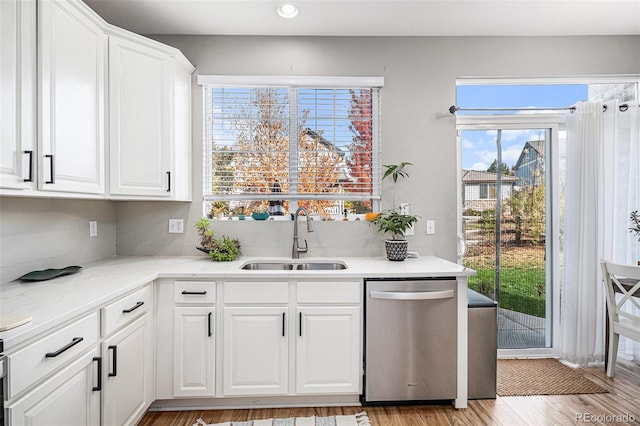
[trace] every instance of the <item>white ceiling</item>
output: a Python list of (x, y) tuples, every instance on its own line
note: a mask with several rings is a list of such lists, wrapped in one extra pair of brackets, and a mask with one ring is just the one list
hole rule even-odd
[(276, 8), (285, 1), (263, 0), (83, 0), (109, 23), (142, 34), (214, 34), (239, 35), (405, 36), (557, 35), (640, 35), (640, 0), (288, 0), (299, 8), (299, 16), (292, 20), (285, 20), (276, 15)]

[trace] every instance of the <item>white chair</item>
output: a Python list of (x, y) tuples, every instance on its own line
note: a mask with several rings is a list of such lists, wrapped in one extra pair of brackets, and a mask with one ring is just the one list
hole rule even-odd
[[(640, 341), (640, 316), (624, 310), (623, 306), (633, 306), (635, 312), (640, 312), (640, 266), (633, 266), (617, 264), (602, 260), (601, 264), (605, 288), (608, 316), (609, 332), (608, 361), (606, 367), (606, 376), (613, 377), (615, 373), (616, 357), (618, 349), (619, 335), (627, 337), (636, 341)], [(620, 298), (616, 301), (616, 293), (620, 294)]]

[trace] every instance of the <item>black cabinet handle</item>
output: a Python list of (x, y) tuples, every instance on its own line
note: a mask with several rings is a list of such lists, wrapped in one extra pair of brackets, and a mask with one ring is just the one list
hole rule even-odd
[(285, 334), (285, 312), (283, 312), (282, 315), (282, 335), (284, 338)]
[(130, 313), (142, 306), (144, 305), (144, 302), (137, 302), (135, 306), (131, 307), (132, 308), (125, 309), (121, 312), (125, 313)]
[(208, 337), (211, 337), (212, 335), (212, 312), (209, 312), (208, 315)]
[(182, 291), (181, 294), (184, 295), (206, 295), (207, 293), (207, 291)]
[(95, 391), (101, 391), (102, 389), (102, 358), (100, 357), (93, 357), (93, 361), (97, 362), (97, 368), (98, 372), (97, 377), (97, 386), (94, 386), (92, 390)]
[(27, 179), (23, 179), (24, 182), (33, 182), (33, 151), (29, 150), (26, 150), (22, 152), (29, 155), (29, 170), (28, 177)]
[(113, 351), (112, 358), (112, 371), (108, 373), (108, 377), (113, 377), (117, 376), (117, 346), (113, 345), (112, 346), (108, 346), (108, 350), (112, 350)]
[(169, 171), (166, 172), (167, 176), (167, 192), (171, 192), (171, 172)]
[(300, 312), (299, 315), (299, 336), (302, 337), (302, 312)]
[(83, 341), (83, 337), (74, 337), (71, 342), (63, 347), (54, 352), (50, 352), (45, 354), (46, 359), (47, 358), (54, 358), (58, 356), (72, 347), (78, 344)]
[(50, 162), (50, 180), (43, 182), (46, 184), (54, 184), (55, 182), (55, 175), (54, 166), (55, 162), (54, 161), (54, 155), (50, 154), (45, 155), (45, 158), (49, 158)]

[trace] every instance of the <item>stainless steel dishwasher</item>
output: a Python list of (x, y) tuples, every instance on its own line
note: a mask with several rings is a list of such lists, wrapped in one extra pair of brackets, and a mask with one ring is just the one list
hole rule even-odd
[(457, 311), (456, 278), (370, 280), (365, 280), (365, 383), (363, 403), (371, 405), (384, 403), (415, 402), (431, 400), (450, 400), (456, 398), (457, 364)]

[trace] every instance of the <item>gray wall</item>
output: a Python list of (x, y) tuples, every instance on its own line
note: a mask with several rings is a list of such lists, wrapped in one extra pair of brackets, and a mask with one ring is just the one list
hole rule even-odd
[[(463, 76), (520, 77), (576, 76), (618, 74), (640, 74), (640, 36), (608, 37), (424, 37), (414, 38), (392, 37), (256, 37), (212, 36), (155, 36), (158, 40), (179, 48), (197, 68), (193, 81), (193, 203), (149, 202), (125, 202), (0, 198), (0, 271), (2, 282), (34, 269), (65, 266), (114, 255), (198, 255), (194, 248), (198, 240), (192, 226), (202, 214), (202, 110), (201, 89), (196, 83), (196, 74), (371, 76), (385, 76), (385, 86), (382, 92), (382, 163), (414, 162), (411, 178), (397, 186), (396, 201), (411, 203), (411, 211), (423, 217), (410, 240), (410, 250), (456, 260), (456, 154), (455, 119), (445, 112), (455, 101), (455, 79)], [(382, 238), (367, 222), (314, 222), (315, 232), (307, 236), (302, 226), (302, 235), (308, 240), (312, 256), (383, 255)], [(246, 255), (290, 255), (292, 226), (290, 222), (242, 223), (215, 222), (216, 233), (239, 238)], [(168, 218), (184, 218), (186, 234), (168, 234)], [(88, 221), (94, 218), (99, 220), (99, 237), (88, 238)], [(436, 235), (425, 236), (425, 219), (436, 220)], [(384, 208), (389, 208), (389, 187), (383, 188)]]
[[(445, 112), (455, 101), (455, 78), (464, 76), (521, 77), (572, 76), (640, 73), (640, 37), (418, 37), (259, 37), (237, 36), (153, 36), (160, 41), (179, 48), (196, 67), (193, 82), (193, 203), (182, 205), (122, 202), (118, 206), (118, 254), (193, 254), (197, 239), (191, 225), (202, 215), (202, 110), (201, 89), (196, 83), (196, 74), (270, 75), (385, 76), (385, 84), (382, 94), (382, 164), (413, 161), (412, 177), (398, 185), (395, 202), (409, 202), (411, 211), (423, 217), (410, 240), (410, 250), (456, 260), (456, 146), (455, 119)], [(366, 223), (323, 222), (314, 224), (315, 232), (307, 237), (310, 246), (309, 255), (383, 255), (383, 237)], [(240, 238), (245, 255), (290, 255), (292, 224), (288, 222), (244, 223), (215, 222), (215, 232)], [(187, 232), (183, 235), (167, 235), (167, 221), (175, 213), (186, 220)], [(436, 235), (425, 236), (425, 219), (436, 220)], [(390, 207), (390, 191), (386, 185), (383, 189), (383, 208)]]
[[(73, 265), (84, 265), (89, 262), (116, 255), (116, 204), (108, 201), (100, 201), (36, 198), (22, 198), (0, 197), (0, 283), (10, 281), (30, 271), (51, 268), (58, 268)], [(98, 237), (89, 237), (89, 220), (96, 220), (98, 224)]]

